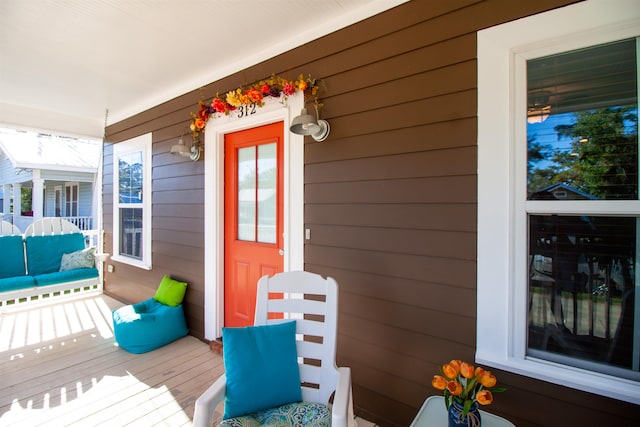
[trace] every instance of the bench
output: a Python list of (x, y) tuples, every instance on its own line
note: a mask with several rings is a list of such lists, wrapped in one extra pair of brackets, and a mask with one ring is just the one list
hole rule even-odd
[(88, 239), (76, 226), (61, 218), (46, 218), (31, 225), (24, 234), (0, 234), (0, 310), (28, 302), (48, 300), (48, 298), (74, 296), (78, 294), (100, 293), (102, 291), (101, 268), (102, 254), (95, 255), (95, 247), (88, 247), (87, 243)]

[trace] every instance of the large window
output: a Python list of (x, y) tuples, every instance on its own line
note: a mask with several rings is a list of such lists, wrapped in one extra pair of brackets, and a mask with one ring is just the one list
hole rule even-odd
[[(597, 207), (610, 201), (638, 201), (638, 114), (636, 38), (625, 40), (534, 59), (527, 60), (527, 207), (537, 201), (537, 214), (528, 213), (529, 308), (527, 354), (576, 366), (640, 379), (640, 341), (634, 342), (633, 331), (639, 329), (635, 318), (636, 244), (639, 238), (636, 228), (637, 217), (620, 212), (602, 215)], [(561, 204), (571, 204), (582, 201), (571, 214), (556, 211)]]
[(478, 161), (478, 361), (513, 372), (640, 404), (640, 298), (637, 291), (640, 242), (640, 202), (638, 196), (638, 60), (639, 12), (632, 2), (621, 0), (611, 2), (589, 1), (482, 31), (478, 33)]
[(151, 147), (152, 141), (151, 134), (147, 134), (121, 143), (114, 145), (114, 246), (113, 250), (115, 254), (113, 258), (119, 261), (145, 268), (151, 269)]

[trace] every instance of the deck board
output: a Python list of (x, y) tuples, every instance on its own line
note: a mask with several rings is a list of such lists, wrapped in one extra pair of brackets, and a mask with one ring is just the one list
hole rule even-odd
[(0, 314), (0, 426), (18, 425), (23, 426), (191, 426), (195, 399), (223, 372), (222, 357), (210, 350), (208, 345), (189, 335), (151, 352), (139, 355), (129, 353), (118, 347), (114, 340), (110, 312), (123, 304), (104, 295), (100, 295), (76, 300)]

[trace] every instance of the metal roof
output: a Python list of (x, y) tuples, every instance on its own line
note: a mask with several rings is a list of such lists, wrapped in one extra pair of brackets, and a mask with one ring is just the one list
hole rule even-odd
[(97, 172), (100, 157), (101, 141), (72, 138), (40, 134), (34, 132), (0, 129), (0, 149), (10, 160), (15, 168), (61, 170), (72, 170), (84, 172)]

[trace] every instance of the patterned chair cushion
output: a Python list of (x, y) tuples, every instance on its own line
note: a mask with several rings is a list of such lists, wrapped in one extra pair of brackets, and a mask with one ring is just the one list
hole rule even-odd
[(224, 420), (217, 426), (222, 427), (248, 427), (271, 426), (285, 427), (289, 426), (294, 427), (306, 426), (313, 427), (331, 427), (331, 413), (329, 408), (325, 405), (319, 403), (303, 402), (286, 404), (278, 407), (261, 411), (251, 414)]

